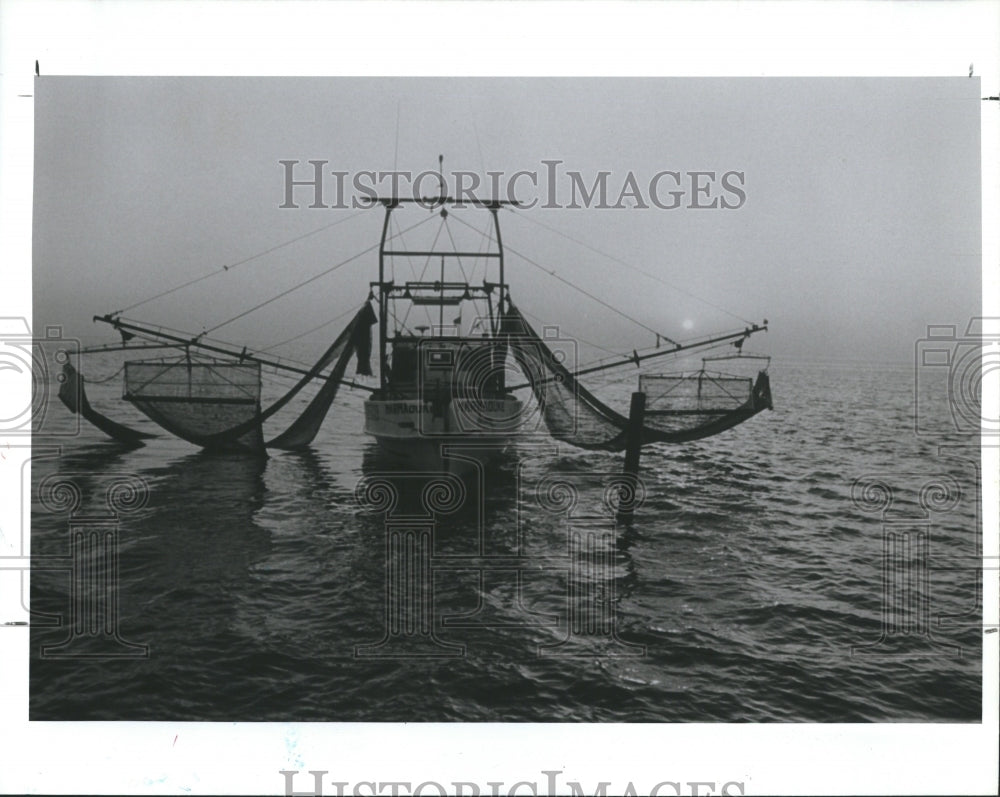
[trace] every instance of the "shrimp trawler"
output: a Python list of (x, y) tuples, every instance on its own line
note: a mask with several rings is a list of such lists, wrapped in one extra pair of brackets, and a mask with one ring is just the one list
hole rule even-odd
[[(365, 402), (365, 429), (389, 455), (406, 463), (436, 467), (441, 464), (442, 445), (449, 445), (480, 457), (498, 450), (521, 428), (525, 404), (506, 385), (507, 336), (502, 323), (510, 305), (497, 210), (517, 203), (503, 200), (460, 202), (443, 196), (432, 203), (444, 225), (451, 209), (467, 205), (490, 212), (493, 250), (415, 250), (391, 245), (388, 236), (392, 214), (406, 204), (419, 204), (415, 199), (378, 199), (385, 213), (379, 250), (379, 280), (370, 284), (378, 309), (378, 354), (380, 386)], [(396, 259), (425, 258), (424, 274), (432, 264), (438, 266), (435, 280), (406, 280), (399, 284), (387, 276)], [(480, 285), (469, 282), (463, 261), (484, 261), (484, 275)], [(427, 308), (429, 324), (406, 325), (413, 309)], [(472, 307), (474, 316), (462, 335), (463, 312)]]
[[(582, 384), (581, 377), (629, 367), (641, 371), (639, 386), (648, 402), (639, 433), (640, 443), (679, 443), (715, 435), (772, 406), (766, 365), (755, 377), (707, 371), (706, 364), (694, 373), (649, 374), (647, 363), (697, 350), (734, 346), (736, 351), (714, 359), (748, 359), (741, 346), (750, 336), (767, 329), (767, 323), (681, 342), (656, 332), (656, 346), (582, 366), (577, 361), (574, 340), (561, 337), (557, 328), (544, 326), (540, 335), (513, 301), (505, 270), (506, 252), (499, 224), (499, 213), (519, 210), (516, 200), (452, 198), (443, 191), (435, 198), (372, 197), (368, 203), (384, 211), (378, 250), (378, 277), (352, 318), (314, 364), (293, 363), (207, 336), (225, 323), (197, 336), (124, 318), (123, 311), (93, 317), (119, 333), (122, 343), (81, 349), (83, 355), (94, 352), (166, 350), (166, 357), (125, 361), (123, 399), (167, 432), (208, 450), (263, 454), (269, 449), (299, 449), (312, 444), (342, 385), (365, 391), (364, 429), (390, 457), (410, 467), (439, 469), (445, 447), (482, 457), (502, 450), (516, 435), (542, 433), (579, 448), (612, 451), (625, 450), (630, 420)], [(81, 370), (66, 362), (59, 397), (71, 409), (120, 442), (136, 446), (155, 436), (107, 417), (89, 403)], [(412, 249), (403, 244), (403, 233), (436, 218), (439, 228), (431, 245)], [(301, 405), (310, 386), (316, 393), (282, 431), (272, 436), (265, 431), (296, 398)], [(295, 380), (265, 408), (261, 405), (263, 375)], [(453, 220), (479, 235), (479, 246), (458, 245), (449, 224)], [(408, 212), (423, 216), (418, 223), (393, 233), (394, 215)], [(486, 214), (487, 226), (482, 230), (460, 217), (471, 212)], [(278, 295), (277, 299), (360, 256), (356, 255)], [(353, 357), (358, 375), (378, 380), (374, 386), (346, 376)], [(213, 276), (214, 272), (151, 297), (155, 299)], [(602, 299), (557, 276), (565, 284), (610, 308)], [(414, 279), (399, 279), (400, 264), (409, 262)], [(443, 230), (452, 246), (438, 245)], [(377, 325), (377, 344), (372, 346), (372, 328)], [(377, 374), (371, 369), (371, 354), (376, 356)], [(534, 259), (514, 253), (536, 267)], [(235, 316), (244, 317), (266, 303)], [(424, 263), (418, 275), (413, 261)]]

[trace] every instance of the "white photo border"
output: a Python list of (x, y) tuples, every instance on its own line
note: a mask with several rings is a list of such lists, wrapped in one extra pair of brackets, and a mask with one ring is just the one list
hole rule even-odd
[[(824, 3), (412, 2), (51, 2), (0, 0), (0, 263), (4, 263), (0, 316), (31, 316), (33, 69), (37, 58), (45, 75), (448, 75), (460, 64), (462, 75), (755, 76), (957, 76), (973, 62), (985, 96), (1000, 94), (1000, 4), (994, 2)], [(633, 783), (644, 790), (663, 780), (686, 782), (742, 783), (746, 794), (997, 793), (998, 633), (983, 636), (983, 724), (890, 724), (654, 725), (646, 724), (118, 723), (28, 722), (28, 630), (2, 629), (0, 633), (0, 738), (0, 791), (7, 793), (285, 793), (281, 770), (301, 770), (295, 789), (312, 789), (307, 770), (329, 770), (329, 781), (502, 782), (545, 781), (544, 771), (561, 770), (560, 781)], [(1000, 216), (1000, 102), (983, 103), (983, 316), (1000, 317), (1000, 253), (996, 221)], [(20, 463), (27, 453), (14, 447), (0, 468), (0, 525), (6, 546), (21, 524)], [(985, 556), (997, 558), (998, 448), (983, 448)], [(997, 570), (985, 571), (984, 624), (997, 628)], [(999, 401), (995, 380), (984, 385), (983, 403)]]

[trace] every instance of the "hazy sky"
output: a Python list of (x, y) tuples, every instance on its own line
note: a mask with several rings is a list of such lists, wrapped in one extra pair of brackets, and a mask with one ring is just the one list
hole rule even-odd
[[(446, 170), (502, 171), (501, 185), (520, 169), (545, 175), (544, 160), (558, 160), (557, 200), (569, 204), (571, 170), (588, 183), (608, 171), (609, 203), (614, 205), (630, 171), (650, 208), (527, 209), (500, 216), (507, 245), (672, 338), (689, 337), (768, 318), (772, 331), (754, 347), (777, 355), (906, 360), (929, 323), (958, 323), (981, 313), (979, 78), (401, 79), (114, 78), (42, 77), (35, 83), (34, 315), (36, 329), (55, 322), (89, 341), (114, 339), (89, 320), (347, 217), (357, 211), (310, 207), (311, 189), (295, 189), (299, 209), (283, 209), (285, 160), (300, 160), (297, 177), (311, 177), (310, 160), (327, 160), (326, 171), (357, 172), (434, 169), (444, 153)], [(382, 212), (370, 211), (126, 314), (197, 333), (377, 243)], [(360, 305), (376, 273), (375, 252), (217, 332), (216, 336), (263, 348)], [(652, 336), (511, 254), (507, 274), (517, 305), (573, 334), (615, 349), (651, 345)], [(652, 207), (648, 182), (662, 171), (680, 172), (686, 193), (677, 209)], [(735, 209), (693, 209), (689, 173), (716, 172), (708, 197), (741, 204)], [(339, 322), (290, 353), (312, 356), (340, 329)], [(745, 201), (720, 186), (725, 172), (738, 172)], [(545, 201), (546, 185), (535, 189), (522, 177), (517, 197)], [(660, 278), (655, 280), (592, 252), (599, 249)], [(671, 176), (660, 181), (658, 198), (666, 205), (675, 186)], [(460, 218), (482, 228), (486, 218), (467, 209)], [(579, 246), (532, 222), (551, 227), (592, 247)], [(329, 177), (325, 199), (332, 204), (334, 180)]]

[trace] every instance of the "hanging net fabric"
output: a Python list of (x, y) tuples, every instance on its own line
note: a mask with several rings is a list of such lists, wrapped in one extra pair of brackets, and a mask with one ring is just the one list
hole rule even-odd
[[(301, 416), (283, 433), (265, 445), (287, 449), (309, 446), (334, 401), (352, 355), (357, 355), (357, 373), (370, 375), (371, 327), (376, 319), (369, 303), (365, 302), (346, 327), (320, 358), (291, 389), (265, 410), (261, 410), (261, 365), (250, 356), (246, 360), (180, 361), (132, 361), (125, 364), (125, 399), (163, 428), (182, 439), (211, 450), (264, 452), (262, 424), (284, 407), (312, 381), (322, 377), (323, 385)], [(116, 439), (135, 443), (152, 436), (136, 432), (92, 410), (83, 391), (83, 378), (67, 363), (64, 367), (65, 385), (72, 385), (59, 392), (64, 403)], [(334, 366), (325, 378), (321, 374), (332, 362)]]
[[(525, 374), (538, 404), (548, 431), (554, 438), (584, 449), (617, 451), (625, 449), (628, 418), (609, 407), (577, 381), (561, 359), (535, 331), (514, 305), (510, 304), (502, 324), (512, 355)], [(704, 380), (700, 394), (698, 383), (676, 382), (677, 377), (650, 378), (639, 388), (647, 393), (647, 403), (652, 411), (647, 413), (641, 436), (642, 443), (663, 442), (683, 442), (711, 436), (741, 423), (771, 405), (768, 375), (762, 370), (754, 381), (737, 377), (719, 377), (711, 386)], [(664, 379), (660, 383), (649, 379)]]
[(511, 302), (502, 320), (501, 330), (507, 337), (509, 350), (528, 380), (549, 433), (555, 438), (582, 448), (616, 450), (624, 445), (618, 446), (617, 438), (622, 437), (628, 420), (606, 406), (582, 386)]
[(356, 354), (358, 375), (372, 376), (370, 364), (371, 344), (371, 327), (377, 319), (370, 305), (366, 302), (324, 356), (324, 364), (320, 369), (330, 362), (335, 364), (320, 390), (305, 410), (286, 431), (268, 443), (268, 447), (290, 450), (307, 446), (312, 442), (335, 399), (352, 354)]
[(132, 429), (109, 418), (93, 409), (86, 395), (83, 376), (68, 361), (63, 364), (62, 378), (58, 395), (60, 399), (72, 412), (80, 415), (86, 420), (120, 443), (132, 446), (141, 445), (144, 440), (153, 438), (154, 435)]

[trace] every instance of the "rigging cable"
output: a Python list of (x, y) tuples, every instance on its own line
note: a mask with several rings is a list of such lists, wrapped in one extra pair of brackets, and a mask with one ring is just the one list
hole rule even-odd
[(229, 271), (239, 266), (271, 253), (291, 244), (343, 223), (357, 216), (362, 211), (358, 210), (342, 218), (306, 233), (300, 235), (243, 259), (232, 264), (227, 264), (211, 272), (195, 278), (116, 311), (110, 315), (117, 316), (136, 308), (212, 277)]
[(279, 342), (265, 348), (257, 349), (258, 353), (265, 353), (298, 340), (316, 332), (334, 323), (349, 314), (357, 311), (357, 307), (350, 307), (349, 309), (326, 321), (321, 324), (310, 329), (295, 336)]
[[(421, 271), (416, 280), (418, 282), (422, 281), (429, 266), (432, 255), (429, 254)], [(439, 238), (443, 225), (442, 223), (438, 228), (434, 238), (431, 244), (430, 251), (433, 252)], [(413, 309), (414, 305), (410, 303), (400, 325), (405, 328), (411, 310)], [(424, 310), (428, 317), (429, 325), (433, 326), (433, 321), (430, 317), (430, 310), (425, 305)], [(393, 309), (393, 321), (397, 321), (394, 304)], [(428, 220), (434, 216), (429, 216), (424, 220)], [(402, 242), (402, 233), (400, 233), (400, 238)], [(407, 255), (408, 260), (411, 258)], [(406, 242), (403, 242), (404, 247)]]
[[(491, 222), (487, 222), (486, 231), (479, 231), (480, 239), (477, 254), (473, 261), (467, 281), (470, 285), (475, 276), (480, 260), (484, 260), (484, 272), (483, 279), (485, 284), (488, 274), (488, 263), (487, 259), (482, 257), (484, 251), (488, 253), (493, 240), (493, 226)], [(481, 317), (483, 312), (481, 306), (483, 302), (483, 298), (473, 298), (472, 301), (475, 312)], [(452, 241), (453, 247), (457, 248), (453, 238)], [(451, 232), (449, 228), (449, 237), (451, 237)]]
[[(679, 345), (675, 340), (647, 325), (580, 287), (558, 275), (555, 271), (547, 268), (506, 244), (504, 249), (511, 252), (550, 276), (605, 307), (649, 332), (674, 345)], [(459, 222), (475, 230), (475, 228), (458, 218)]]
[[(183, 343), (176, 343), (162, 346), (166, 348), (181, 348), (190, 346), (192, 342), (201, 342), (205, 341), (232, 348), (239, 348), (239, 345), (223, 339), (208, 336), (205, 331), (193, 336), (190, 331), (177, 329), (164, 324), (159, 324), (148, 333), (141, 331), (131, 333), (143, 340), (161, 340), (155, 336), (157, 331), (165, 331), (181, 337), (190, 338)], [(311, 364), (288, 356), (280, 357), (273, 358), (284, 364), (291, 364), (308, 368)], [(125, 348), (121, 351), (129, 351), (129, 348)]]
[[(458, 248), (450, 229), (447, 218), (446, 216), (443, 221), (443, 227), (447, 233), (453, 247), (453, 251), (458, 252)], [(462, 274), (464, 280), (467, 284), (470, 283), (469, 277), (467, 276), (461, 261), (461, 257), (456, 254), (456, 261)], [(482, 240), (480, 243), (480, 248), (482, 245)]]
[[(395, 263), (396, 257), (391, 255), (388, 259), (388, 263), (390, 270), (390, 280), (394, 285), (396, 280)], [(411, 275), (415, 281), (418, 279), (415, 265), (411, 256), (407, 253), (406, 260), (410, 268)], [(396, 310), (397, 305), (397, 301), (395, 297), (390, 297), (392, 304), (392, 316), (394, 322), (398, 321)], [(390, 216), (390, 229), (398, 231), (400, 229), (398, 221), (395, 217)], [(394, 237), (398, 234), (399, 239), (405, 250), (406, 246), (401, 233), (393, 233)], [(405, 329), (405, 317), (401, 325)]]
[(89, 384), (100, 384), (108, 382), (116, 377), (124, 371), (125, 365), (123, 364), (120, 368), (108, 377), (100, 378), (96, 378), (92, 376), (87, 376), (85, 381)]
[[(470, 274), (467, 275), (461, 261), (461, 257), (456, 254), (456, 260), (464, 280), (467, 285), (471, 285), (471, 275), (474, 274), (481, 254), (483, 250), (483, 246), (486, 241), (486, 235), (480, 231), (477, 230), (481, 237), (477, 251), (477, 255), (473, 258), (473, 262), (470, 268)], [(459, 250), (448, 224), (448, 219), (446, 215), (443, 221), (443, 225), (451, 242), (453, 250), (457, 253)], [(478, 313), (479, 307), (473, 299), (473, 309)], [(461, 310), (457, 319), (461, 320)]]
[[(304, 281), (218, 324), (206, 330), (202, 334), (207, 334), (215, 331), (262, 308), (327, 275), (366, 254), (379, 248), (383, 242), (379, 241), (365, 249)], [(426, 217), (399, 233), (408, 232), (426, 222), (433, 217)]]
[[(631, 355), (623, 355), (619, 352), (615, 350), (609, 349), (601, 345), (583, 338), (559, 327), (560, 333), (564, 333), (574, 340), (579, 341), (604, 352), (614, 357), (628, 357)], [(546, 325), (548, 322), (536, 315), (519, 306), (519, 311), (526, 316), (533, 319), (539, 324)]]
[[(652, 346), (634, 350), (631, 354), (616, 354), (612, 357), (604, 357), (580, 365), (578, 370), (583, 371), (599, 367), (604, 368), (635, 362), (636, 356), (643, 360), (658, 351), (660, 347)], [(664, 350), (662, 356), (667, 357), (672, 355), (676, 356), (696, 349), (707, 351), (712, 351), (732, 345), (732, 341), (715, 341), (712, 336), (704, 337), (690, 338), (674, 345), (682, 346), (682, 350)], [(721, 336), (727, 336), (731, 337), (740, 334), (739, 329), (731, 332), (720, 333)], [(636, 367), (641, 370), (644, 366), (640, 363)], [(684, 357), (691, 357), (689, 353)], [(748, 331), (744, 329), (744, 335)]]
[[(583, 247), (594, 253), (607, 258), (655, 281), (742, 322), (748, 324), (752, 322), (712, 302), (671, 283), (656, 275), (638, 267), (611, 254), (604, 252), (589, 244), (525, 214), (521, 214), (518, 218), (524, 218), (530, 222)], [(514, 213), (512, 209), (506, 208), (510, 213)]]

